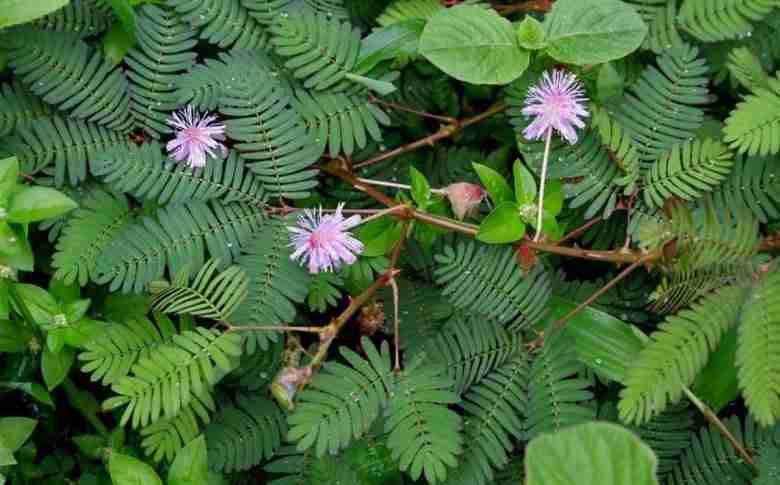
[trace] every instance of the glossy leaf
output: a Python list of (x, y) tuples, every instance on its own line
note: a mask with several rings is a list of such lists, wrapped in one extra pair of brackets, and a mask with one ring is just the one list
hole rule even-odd
[(505, 178), (493, 169), (485, 165), (477, 163), (473, 163), (473, 168), (477, 173), (481, 181), (483, 186), (488, 193), (493, 202), (493, 204), (497, 206), (503, 202), (509, 202), (514, 199), (511, 188)]
[(112, 452), (108, 464), (108, 470), (114, 485), (163, 485), (162, 481), (152, 467), (136, 458), (115, 452)]
[(544, 204), (544, 212), (549, 214), (552, 216), (557, 216), (561, 211), (563, 207), (564, 195), (561, 180), (548, 180), (545, 185)]
[(43, 351), (41, 362), (41, 368), (45, 384), (50, 391), (59, 385), (66, 378), (75, 358), (75, 351), (68, 347), (61, 348), (56, 354), (47, 347)]
[(431, 188), (425, 176), (418, 170), (414, 167), (410, 167), (411, 189), (411, 195), (418, 207), (425, 209), (431, 197)]
[(516, 35), (510, 22), (491, 9), (468, 5), (463, 5), (439, 11), (429, 19), (421, 36), (419, 48), (420, 54), (449, 75), (461, 81), (477, 84), (507, 84), (521, 76), (528, 66), (530, 58), (529, 53), (518, 44)]
[(28, 186), (14, 194), (9, 203), (8, 214), (8, 220), (15, 223), (26, 224), (51, 218), (56, 217), (76, 208), (77, 203), (58, 190), (46, 187), (38, 186)]
[(533, 204), (537, 196), (537, 185), (533, 175), (523, 164), (520, 160), (516, 160), (513, 166), (513, 170), (515, 189), (515, 197), (519, 205)]
[(544, 25), (547, 34), (548, 46), (545, 52), (558, 61), (578, 65), (597, 64), (624, 57), (639, 48), (647, 33), (648, 27), (633, 7), (619, 0), (557, 0), (545, 18)]
[(732, 327), (722, 338), (716, 350), (710, 354), (706, 366), (701, 370), (690, 389), (717, 413), (732, 401), (738, 397), (739, 393), (736, 358), (738, 327)]
[(17, 451), (27, 440), (33, 432), (37, 424), (37, 420), (25, 417), (0, 417), (0, 446), (8, 449), (12, 452)]
[(14, 25), (25, 23), (53, 12), (63, 7), (68, 4), (71, 0), (0, 0), (0, 29)]
[(496, 207), (482, 222), (477, 235), (477, 239), (484, 242), (497, 244), (513, 242), (522, 238), (525, 233), (525, 225), (520, 216), (518, 206), (511, 202), (504, 202)]
[(546, 45), (546, 34), (544, 28), (540, 22), (528, 14), (519, 25), (517, 29), (518, 44), (525, 49), (534, 50), (538, 50), (544, 48)]
[(193, 440), (178, 452), (170, 468), (168, 475), (167, 485), (208, 485), (208, 466), (206, 442), (204, 436), (202, 435)]

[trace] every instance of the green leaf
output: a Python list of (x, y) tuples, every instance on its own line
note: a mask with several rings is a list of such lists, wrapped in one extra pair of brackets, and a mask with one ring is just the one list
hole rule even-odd
[[(15, 465), (17, 462), (13, 455), (12, 451), (2, 445), (2, 441), (0, 439), (0, 467), (9, 466)], [(0, 484), (4, 483), (3, 475), (0, 475)]]
[(420, 208), (424, 210), (431, 198), (431, 188), (425, 176), (418, 170), (412, 166), (410, 167), (411, 189), (411, 194), (413, 199)]
[(106, 58), (114, 64), (119, 64), (133, 45), (135, 41), (134, 35), (128, 32), (124, 26), (116, 21), (103, 37), (103, 50)]
[(400, 237), (401, 226), (389, 216), (385, 216), (363, 224), (359, 227), (356, 234), (358, 238), (364, 245), (364, 250), (361, 256), (370, 257), (385, 255), (393, 246)]
[(0, 420), (0, 443), (6, 448), (13, 452), (17, 451), (27, 440), (34, 430), (37, 424), (37, 420), (24, 417), (2, 417)]
[(578, 65), (597, 64), (624, 57), (639, 48), (647, 33), (647, 26), (633, 7), (619, 0), (558, 0), (545, 18), (544, 25), (548, 40), (547, 54), (561, 62)]
[(724, 335), (715, 351), (710, 354), (706, 365), (700, 372), (691, 387), (692, 392), (705, 402), (717, 413), (739, 396), (738, 376), (738, 368), (736, 364), (736, 356), (738, 327), (734, 326)]
[(17, 183), (17, 181), (19, 166), (17, 157), (11, 157), (0, 160), (0, 208), (7, 209), (7, 199), (11, 194)]
[(4, 382), (0, 381), (0, 388), (4, 388), (14, 390), (19, 390), (32, 397), (36, 400), (51, 407), (55, 407), (54, 403), (48, 390), (38, 382)]
[(392, 83), (385, 81), (369, 78), (351, 73), (346, 73), (344, 77), (352, 81), (362, 85), (382, 96), (390, 94), (396, 91), (398, 89)]
[(537, 196), (537, 185), (532, 173), (524, 166), (520, 160), (516, 160), (513, 167), (515, 190), (515, 197), (519, 205), (533, 204)]
[(540, 22), (528, 14), (517, 27), (517, 34), (518, 44), (525, 49), (534, 50), (538, 50), (544, 48), (547, 44), (545, 36), (546, 36), (545, 30)]
[(542, 232), (546, 235), (548, 239), (555, 241), (561, 239), (563, 236), (563, 232), (555, 217), (549, 213), (545, 209), (543, 213), (542, 222)]
[(29, 333), (23, 328), (21, 323), (9, 320), (0, 320), (0, 352), (13, 353), (24, 352), (27, 348), (28, 341), (27, 337)]
[(525, 226), (519, 214), (519, 208), (514, 202), (504, 202), (499, 205), (482, 221), (476, 238), (481, 241), (496, 244), (513, 242), (522, 238), (525, 233)]
[(41, 368), (44, 381), (49, 391), (58, 386), (67, 376), (74, 361), (75, 353), (74, 349), (67, 347), (60, 349), (60, 351), (55, 353), (46, 347), (43, 352), (41, 363)]
[(44, 16), (61, 8), (68, 4), (71, 0), (0, 0), (0, 29), (10, 26), (25, 23), (40, 17)]
[(504, 177), (500, 174), (488, 166), (473, 162), (472, 166), (477, 173), (483, 185), (490, 196), (495, 206), (497, 206), (503, 202), (510, 202), (514, 199), (512, 190)]
[(12, 222), (22, 224), (26, 224), (51, 218), (56, 217), (76, 208), (78, 204), (61, 192), (51, 188), (39, 186), (28, 186), (23, 189), (15, 193), (9, 204), (8, 219)]
[(188, 444), (178, 452), (171, 466), (168, 476), (167, 485), (208, 485), (208, 466), (206, 442), (204, 436), (200, 435)]
[(530, 58), (529, 53), (519, 46), (516, 35), (510, 22), (491, 9), (468, 5), (463, 5), (439, 11), (429, 19), (421, 36), (419, 48), (420, 54), (447, 74), (461, 81), (477, 84), (507, 84), (521, 76), (528, 66)]
[(12, 227), (4, 222), (0, 221), (0, 263), (18, 270), (27, 271), (32, 271), (34, 267), (34, 256), (26, 234), (25, 228), (21, 226), (16, 226)]
[(42, 288), (35, 285), (21, 283), (17, 283), (12, 286), (15, 293), (13, 302), (19, 313), (24, 314), (21, 308), (19, 308), (19, 300), (21, 300), (29, 313), (29, 316), (33, 321), (29, 323), (40, 325), (46, 325), (52, 322), (54, 315), (59, 313), (59, 305), (52, 295)]
[(544, 212), (554, 217), (561, 213), (563, 206), (564, 195), (563, 192), (561, 180), (553, 179), (555, 180), (547, 180), (545, 187), (544, 201), (543, 208)]
[(382, 61), (395, 59), (404, 56), (413, 57), (417, 55), (419, 40), (426, 22), (421, 19), (409, 19), (386, 27), (372, 33), (362, 40), (360, 52), (354, 71), (359, 74), (364, 74), (370, 71)]
[(605, 422), (591, 422), (565, 428), (553, 434), (543, 434), (533, 439), (527, 447), (525, 459), (526, 485), (659, 485), (656, 477), (657, 459), (653, 451), (634, 434), (621, 426)]
[(69, 303), (74, 302), (80, 299), (80, 286), (75, 282), (68, 284), (61, 279), (53, 278), (49, 281), (48, 289), (49, 293), (58, 301), (64, 303)]
[(113, 485), (163, 485), (163, 483), (153, 468), (147, 464), (133, 457), (121, 454), (116, 452), (112, 452), (108, 464), (108, 469)]
[(602, 103), (606, 103), (611, 100), (621, 97), (624, 91), (625, 81), (623, 77), (615, 68), (612, 63), (604, 63), (599, 70), (597, 81), (597, 100)]
[[(587, 306), (570, 319), (564, 328), (564, 335), (569, 338), (575, 349), (578, 359), (598, 374), (611, 380), (621, 382), (625, 379), (626, 372), (644, 345), (631, 326), (607, 313), (596, 309), (591, 306)], [(577, 307), (578, 303), (553, 295), (550, 299), (549, 304), (550, 311), (547, 322), (553, 322), (560, 319)]]
[(135, 11), (133, 10), (132, 3), (127, 0), (103, 0), (101, 1), (111, 8), (125, 30), (127, 32), (132, 36), (135, 32), (135, 24), (136, 20)]

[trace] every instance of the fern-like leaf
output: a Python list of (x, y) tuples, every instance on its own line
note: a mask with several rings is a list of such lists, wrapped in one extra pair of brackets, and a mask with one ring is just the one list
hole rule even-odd
[(524, 439), (525, 431), (524, 418), (527, 412), (528, 400), (525, 388), (531, 375), (528, 356), (523, 353), (518, 352), (510, 359), (489, 374), (465, 395), (463, 407), (466, 413), (465, 447), (462, 462), (459, 467), (451, 472), (447, 484), (482, 485), (494, 483), (494, 469), (504, 468), (509, 462), (509, 454), (514, 446), (514, 441)]
[(295, 92), (295, 106), (302, 116), (310, 138), (324, 150), (326, 143), (331, 157), (335, 157), (343, 151), (346, 155), (352, 155), (356, 147), (365, 148), (369, 136), (376, 142), (383, 140), (379, 125), (390, 125), (390, 118), (378, 106), (371, 102), (367, 95), (350, 95), (339, 93), (310, 92), (300, 89)]
[(52, 111), (48, 105), (42, 102), (39, 98), (28, 91), (19, 81), (6, 84), (0, 85), (0, 137), (5, 136), (13, 132), (17, 126), (23, 126), (38, 118), (51, 115)]
[(776, 0), (686, 0), (680, 8), (679, 21), (683, 28), (699, 39), (705, 42), (715, 42), (742, 36), (751, 31), (753, 22), (758, 22), (767, 16), (773, 8), (780, 7), (780, 3)]
[(596, 412), (584, 403), (592, 398), (593, 394), (587, 388), (591, 385), (590, 380), (584, 378), (584, 366), (580, 363), (574, 350), (565, 336), (559, 333), (547, 338), (541, 352), (533, 361), (527, 385), (528, 404), (525, 425), (526, 439), (529, 440), (541, 433), (558, 431), (563, 427), (593, 420)]
[(780, 152), (780, 76), (768, 79), (768, 87), (758, 87), (739, 104), (726, 121), (726, 125), (723, 130), (724, 140), (741, 153), (746, 153), (750, 155), (768, 155)]
[(677, 0), (626, 0), (626, 2), (634, 6), (645, 22), (648, 26), (648, 33), (643, 43), (642, 47), (659, 54), (665, 50), (681, 45), (683, 41), (678, 30), (677, 12)]
[(56, 270), (54, 277), (70, 284), (77, 280), (80, 286), (85, 286), (95, 273), (98, 259), (102, 251), (125, 226), (130, 218), (129, 205), (125, 196), (111, 194), (101, 191), (95, 191), (85, 200), (69, 219), (57, 244), (57, 252), (53, 255), (52, 265)]
[(676, 197), (690, 201), (701, 197), (704, 193), (712, 191), (716, 187), (727, 177), (733, 164), (733, 157), (724, 144), (709, 138), (685, 141), (681, 144), (673, 146), (670, 152), (662, 156), (644, 176), (644, 201), (649, 208), (662, 207), (667, 198)]
[(384, 341), (379, 352), (370, 340), (363, 337), (361, 341), (367, 360), (345, 347), (340, 347), (340, 353), (350, 366), (331, 360), (327, 361), (308, 386), (300, 393), (295, 411), (288, 419), (290, 427), (288, 438), (297, 443), (299, 451), (314, 447), (317, 456), (322, 456), (327, 452), (334, 453), (345, 447), (353, 440), (362, 437), (379, 416), (387, 402), (394, 378), (388, 344)]
[(112, 16), (107, 6), (100, 1), (92, 0), (71, 0), (66, 6), (33, 22), (34, 27), (46, 30), (69, 32), (85, 37), (93, 36), (108, 29), (113, 21)]
[(187, 204), (169, 206), (156, 211), (155, 218), (144, 217), (128, 226), (105, 250), (98, 263), (95, 280), (101, 284), (109, 284), (112, 291), (120, 289), (124, 292), (142, 292), (147, 284), (164, 276), (165, 269), (169, 268), (169, 274), (176, 275), (187, 266), (192, 270), (198, 270), (205, 262), (205, 248), (213, 258), (217, 258), (229, 264), (237, 257), (241, 246), (261, 225), (264, 219), (262, 212), (240, 203), (222, 204), (213, 201), (210, 205), (195, 202)]
[(29, 173), (36, 172), (54, 164), (54, 182), (58, 187), (67, 182), (74, 186), (84, 181), (87, 175), (87, 162), (97, 154), (113, 146), (120, 146), (128, 143), (124, 136), (117, 132), (98, 125), (71, 118), (52, 117), (48, 118), (40, 118), (26, 125), (17, 125), (15, 134), (3, 140), (4, 148), (17, 155), (22, 170)]
[(169, 318), (157, 318), (157, 326), (147, 318), (131, 318), (123, 323), (116, 323), (100, 327), (100, 332), (85, 343), (85, 350), (78, 355), (78, 359), (84, 363), (81, 368), (82, 372), (91, 374), (91, 381), (100, 381), (105, 385), (110, 385), (128, 374), (135, 363), (142, 357), (147, 357), (162, 345), (170, 343), (177, 330)]
[(271, 29), (272, 35), (271, 41), (277, 54), (287, 59), (285, 66), (290, 69), (295, 77), (303, 80), (305, 88), (318, 90), (330, 89), (337, 92), (353, 85), (348, 78), (356, 63), (360, 48), (360, 33), (348, 23), (344, 23), (323, 13), (318, 14), (307, 10), (291, 15), (281, 15)]
[(242, 5), (249, 10), (250, 15), (263, 25), (269, 26), (273, 24), (282, 13), (286, 13), (291, 5), (295, 4), (299, 0), (240, 0)]
[[(289, 234), (286, 220), (271, 219), (243, 249), (245, 253), (236, 261), (249, 277), (249, 285), (248, 296), (231, 317), (231, 324), (236, 326), (249, 325), (276, 325), (293, 322), (296, 315), (295, 303), (301, 303), (306, 299), (309, 277), (305, 269), (290, 259)], [(247, 335), (246, 343), (247, 353), (253, 353), (257, 347), (266, 349), (270, 341), (276, 341), (277, 335), (271, 332), (253, 332)]]
[(742, 321), (740, 325), (736, 360), (739, 371), (739, 383), (748, 408), (758, 423), (767, 426), (775, 423), (780, 415), (780, 349), (780, 272), (772, 268), (764, 275), (747, 300), (742, 311)]
[(187, 444), (201, 433), (202, 427), (211, 421), (211, 414), (217, 408), (209, 393), (191, 400), (176, 416), (159, 420), (141, 429), (140, 433), (142, 437), (141, 446), (145, 454), (158, 462), (163, 460), (172, 461), (178, 452)]
[(218, 273), (219, 259), (212, 259), (207, 262), (195, 276), (190, 284), (188, 271), (185, 271), (174, 280), (172, 284), (158, 291), (154, 296), (152, 308), (161, 312), (188, 315), (220, 321), (227, 321), (235, 309), (246, 297), (249, 282), (246, 274), (239, 266), (231, 266)]
[(13, 34), (9, 46), (9, 63), (16, 77), (28, 86), (31, 91), (48, 103), (54, 105), (74, 118), (82, 119), (99, 124), (118, 131), (127, 131), (130, 126), (128, 83), (123, 73), (99, 52), (95, 50), (76, 36), (71, 33), (26, 30)]
[(261, 396), (239, 395), (235, 406), (228, 406), (222, 409), (205, 429), (210, 469), (221, 472), (243, 471), (255, 466), (274, 455), (287, 432), (287, 426), (284, 413), (273, 401)]
[(200, 37), (209, 42), (223, 48), (245, 49), (249, 50), (263, 48), (266, 42), (265, 30), (242, 4), (240, 0), (168, 0), (167, 5), (175, 9), (182, 20), (201, 30)]
[(198, 327), (193, 331), (187, 331), (173, 337), (172, 343), (158, 347), (154, 353), (140, 359), (133, 367), (131, 375), (124, 376), (113, 383), (110, 389), (118, 395), (106, 400), (103, 405), (106, 410), (125, 406), (120, 422), (122, 426), (130, 422), (135, 429), (155, 422), (162, 417), (169, 418), (176, 416), (194, 397), (203, 400), (220, 378), (234, 367), (236, 359), (241, 353), (241, 336), (234, 332), (221, 333), (216, 330)]
[(376, 23), (383, 27), (385, 27), (403, 21), (411, 19), (418, 19), (427, 20), (444, 7), (439, 0), (393, 0), (376, 19)]
[(544, 315), (546, 301), (550, 293), (550, 275), (540, 265), (525, 276), (516, 261), (514, 251), (507, 247), (482, 245), (472, 241), (458, 243), (455, 248), (448, 246), (444, 248), (443, 253), (436, 256), (435, 278), (437, 283), (444, 286), (443, 294), (449, 298), (456, 307), (493, 318), (516, 329), (524, 328), (536, 322)]
[(780, 169), (774, 159), (767, 157), (750, 157), (738, 156), (730, 175), (713, 195), (714, 206), (719, 213), (729, 213), (735, 218), (739, 217), (741, 208), (747, 207), (760, 222), (765, 223), (769, 220), (780, 218)]
[(139, 146), (117, 147), (101, 153), (92, 160), (90, 165), (91, 173), (117, 191), (130, 193), (137, 197), (156, 200), (160, 204), (218, 199), (225, 203), (237, 201), (262, 207), (265, 201), (264, 188), (246, 168), (243, 159), (232, 150), (225, 160), (215, 160), (202, 168), (189, 168), (163, 156), (161, 147), (157, 141)]
[(754, 52), (748, 47), (738, 47), (730, 51), (728, 57), (727, 66), (729, 71), (736, 80), (743, 86), (751, 91), (757, 88), (767, 88), (769, 85), (769, 77), (766, 73), (760, 60)]
[(321, 148), (307, 135), (302, 117), (294, 110), (289, 108), (291, 101), (282, 85), (268, 74), (261, 82), (255, 70), (249, 69), (246, 74), (225, 88), (225, 93), (220, 102), (220, 111), (226, 115), (226, 132), (229, 137), (239, 142), (235, 147), (248, 162), (248, 166), (265, 186), (270, 196), (300, 198), (308, 196), (308, 190), (316, 186), (315, 176), (317, 171), (309, 168), (322, 154)]
[(428, 483), (434, 484), (442, 481), (447, 477), (448, 469), (457, 465), (457, 456), (462, 452), (461, 417), (446, 406), (460, 402), (458, 395), (451, 391), (454, 383), (441, 366), (417, 366), (411, 365), (397, 378), (396, 387), (390, 393), (390, 402), (386, 412), (385, 429), (389, 434), (387, 444), (402, 471), (408, 471), (413, 480), (418, 480), (423, 473)]
[(666, 51), (657, 59), (658, 67), (652, 65), (648, 66), (626, 95), (617, 110), (616, 117), (635, 139), (642, 160), (654, 160), (673, 146), (684, 141), (693, 136), (704, 120), (704, 112), (699, 106), (710, 103), (712, 99), (706, 87), (708, 80), (706, 76), (709, 70), (705, 61), (698, 57), (699, 53), (698, 49), (691, 46), (683, 45)]
[(703, 298), (689, 309), (667, 318), (651, 336), (649, 342), (629, 369), (619, 405), (620, 416), (624, 421), (643, 423), (662, 411), (671, 403), (677, 402), (683, 394), (684, 387), (691, 384), (699, 371), (706, 365), (710, 352), (714, 351), (726, 331), (738, 322), (740, 308), (748, 293), (746, 289), (739, 286), (728, 286)]
[(175, 83), (178, 76), (187, 71), (194, 65), (197, 55), (192, 49), (197, 43), (195, 31), (179, 18), (174, 11), (146, 3), (138, 12), (136, 24), (136, 44), (125, 56), (124, 61), (128, 67), (127, 76), (130, 83), (130, 109), (136, 126), (141, 127), (154, 138), (173, 132), (167, 122), (172, 111), (179, 107), (175, 95)]

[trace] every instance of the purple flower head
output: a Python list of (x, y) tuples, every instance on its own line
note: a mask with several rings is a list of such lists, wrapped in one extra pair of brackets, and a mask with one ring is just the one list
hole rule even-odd
[(340, 203), (334, 213), (323, 215), (321, 208), (317, 211), (307, 209), (299, 216), (296, 226), (288, 228), (291, 242), (289, 246), (296, 249), (291, 256), (292, 260), (308, 260), (308, 271), (313, 274), (323, 271), (330, 271), (338, 269), (344, 261), (349, 264), (356, 262), (356, 255), (362, 253), (364, 245), (347, 231), (360, 223), (361, 219), (359, 215), (353, 215), (345, 220), (341, 212), (344, 204)]
[(214, 115), (202, 116), (193, 110), (192, 106), (188, 105), (185, 109), (175, 112), (172, 119), (168, 120), (168, 124), (176, 128), (176, 138), (170, 141), (166, 147), (170, 155), (178, 161), (185, 161), (189, 167), (198, 168), (206, 166), (206, 154), (213, 158), (215, 149), (219, 149), (223, 158), (227, 155), (227, 149), (220, 141), (224, 140), (225, 124), (214, 123), (216, 119)]
[(536, 118), (522, 132), (527, 139), (544, 139), (549, 129), (557, 130), (571, 145), (577, 142), (576, 128), (584, 128), (584, 123), (580, 117), (585, 117), (589, 115), (584, 105), (586, 100), (583, 88), (574, 74), (562, 70), (546, 71), (540, 83), (529, 90), (522, 113)]

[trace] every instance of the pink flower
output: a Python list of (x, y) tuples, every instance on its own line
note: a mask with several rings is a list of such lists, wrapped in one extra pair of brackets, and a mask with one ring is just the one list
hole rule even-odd
[(341, 212), (344, 204), (340, 203), (333, 214), (323, 215), (321, 207), (317, 212), (307, 209), (299, 216), (296, 227), (288, 227), (291, 237), (290, 247), (294, 247), (295, 251), (291, 256), (292, 260), (308, 260), (308, 271), (313, 274), (323, 271), (330, 271), (338, 269), (344, 261), (349, 264), (356, 262), (356, 255), (361, 253), (364, 248), (362, 243), (351, 235), (348, 230), (360, 223), (361, 219), (358, 214), (345, 219)]
[(176, 128), (176, 138), (170, 141), (166, 147), (170, 155), (178, 161), (185, 161), (189, 167), (199, 168), (206, 166), (206, 154), (214, 158), (214, 150), (219, 148), (223, 159), (227, 154), (227, 149), (220, 141), (224, 140), (225, 125), (215, 123), (216, 117), (212, 115), (202, 116), (193, 110), (192, 105), (173, 114), (172, 120), (168, 120), (168, 124)]
[(479, 185), (469, 183), (461, 182), (452, 184), (446, 187), (445, 192), (451, 204), (453, 212), (458, 219), (462, 220), (465, 216), (473, 213), (485, 197), (486, 193)]
[(524, 136), (529, 139), (543, 139), (550, 128), (559, 132), (570, 144), (574, 144), (577, 140), (576, 128), (584, 128), (584, 123), (580, 117), (590, 116), (584, 106), (586, 100), (582, 86), (573, 73), (568, 73), (562, 70), (555, 70), (551, 72), (545, 72), (539, 85), (531, 88), (528, 93), (522, 113), (528, 116), (535, 116), (534, 121), (525, 128), (523, 132)]

